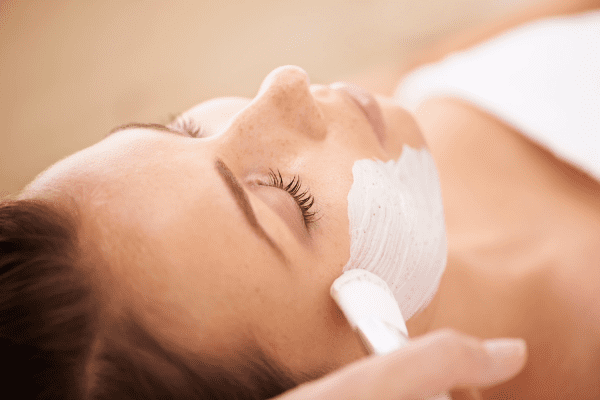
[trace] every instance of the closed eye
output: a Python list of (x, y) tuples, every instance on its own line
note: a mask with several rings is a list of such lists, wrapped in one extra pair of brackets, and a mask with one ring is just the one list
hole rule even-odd
[(167, 125), (169, 128), (180, 131), (194, 138), (198, 138), (205, 137), (205, 131), (199, 123), (194, 119), (188, 116), (182, 115), (176, 117), (172, 122)]
[(314, 196), (311, 194), (309, 189), (302, 189), (302, 184), (299, 176), (295, 175), (289, 183), (285, 184), (281, 174), (279, 171), (275, 172), (271, 169), (269, 172), (269, 179), (265, 186), (269, 186), (284, 190), (292, 197), (297, 204), (302, 214), (305, 226), (308, 229), (310, 225), (314, 223), (319, 219), (317, 216), (317, 211), (312, 209), (315, 202)]

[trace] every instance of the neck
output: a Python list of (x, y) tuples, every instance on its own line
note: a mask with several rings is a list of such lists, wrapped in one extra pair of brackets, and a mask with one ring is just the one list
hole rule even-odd
[[(411, 337), (418, 336), (434, 330), (446, 327), (451, 327), (465, 333), (475, 335), (480, 337), (497, 335), (492, 326), (503, 319), (511, 320), (506, 311), (511, 309), (509, 304), (514, 303), (515, 291), (515, 285), (512, 292), (510, 283), (504, 278), (501, 285), (498, 279), (492, 275), (486, 275), (484, 271), (455, 256), (450, 254), (445, 272), (437, 292), (431, 303), (424, 311), (407, 321), (407, 327)], [(489, 323), (493, 320), (494, 324)]]

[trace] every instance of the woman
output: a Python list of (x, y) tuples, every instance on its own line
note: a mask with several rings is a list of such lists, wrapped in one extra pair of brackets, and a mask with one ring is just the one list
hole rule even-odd
[[(101, 142), (54, 165), (25, 189), (19, 199), (43, 199), (59, 212), (33, 204), (28, 212), (9, 211), (15, 237), (29, 236), (31, 249), (14, 240), (14, 255), (2, 263), (41, 266), (52, 282), (44, 293), (35, 282), (23, 290), (46, 294), (22, 307), (52, 317), (53, 330), (33, 330), (25, 317), (12, 341), (29, 330), (46, 339), (47, 351), (68, 346), (74, 357), (67, 361), (82, 394), (103, 391), (105, 398), (146, 387), (149, 393), (172, 393), (195, 381), (180, 397), (200, 393), (198, 387), (212, 387), (230, 396), (250, 388), (264, 398), (326, 373), (364, 356), (364, 351), (328, 295), (330, 285), (348, 259), (349, 247), (346, 197), (352, 182), (350, 171), (354, 160), (373, 157), (385, 160), (399, 158), (403, 143), (419, 148), (425, 143), (413, 118), (389, 99), (379, 98), (384, 124), (361, 111), (350, 91), (309, 84), (306, 74), (296, 67), (276, 69), (267, 77), (254, 101), (231, 99), (203, 104), (189, 111), (172, 128), (153, 125), (123, 127)], [(519, 336), (528, 339), (531, 358), (523, 373), (505, 384), (483, 391), (485, 398), (593, 398), (598, 395), (598, 325), (594, 322), (593, 293), (598, 286), (596, 245), (599, 209), (595, 197), (599, 184), (533, 144), (510, 127), (468, 103), (438, 98), (423, 103), (415, 115), (439, 168), (448, 224), (449, 254), (447, 270), (433, 303), (407, 323), (412, 337), (443, 327), (452, 327), (480, 337)], [(46, 382), (68, 378), (52, 376), (42, 356), (38, 368)], [(38, 220), (38, 229), (18, 232), (43, 212), (55, 217)], [(219, 116), (235, 113), (222, 130)], [(50, 250), (62, 256), (47, 263)], [(193, 121), (203, 121), (204, 131), (193, 126)], [(62, 326), (69, 327), (63, 336), (55, 335)], [(565, 246), (565, 239), (582, 247)], [(519, 204), (506, 212), (506, 204)], [(152, 378), (169, 375), (169, 381)], [(377, 139), (384, 125), (383, 141)], [(34, 351), (25, 343), (22, 351)]]
[[(348, 258), (349, 244), (346, 197), (351, 183), (351, 165), (357, 158), (396, 158), (403, 143), (422, 146), (422, 139), (408, 114), (396, 106), (385, 107), (387, 146), (382, 146), (369, 121), (346, 90), (308, 84), (307, 73), (296, 67), (281, 67), (270, 73), (254, 101), (235, 99), (200, 104), (172, 126), (128, 125), (112, 131), (106, 139), (53, 165), (26, 188), (17, 202), (3, 205), (3, 285), (14, 297), (2, 305), (10, 319), (26, 308), (29, 312), (15, 325), (7, 324), (18, 343), (36, 321), (44, 321), (46, 331), (36, 331), (37, 336), (50, 335), (44, 358), (34, 353), (43, 337), (28, 337), (20, 351), (12, 351), (16, 359), (40, 358), (41, 381), (71, 388), (76, 381), (81, 387), (70, 395), (115, 398), (126, 395), (227, 398), (242, 396), (265, 398), (323, 375), (366, 355), (329, 295), (329, 287)], [(207, 128), (200, 136), (192, 121), (208, 121), (202, 115), (224, 105), (243, 107), (223, 133)], [(54, 375), (60, 368), (48, 368), (56, 348), (71, 352), (73, 360), (61, 353), (62, 362), (73, 368), (71, 377)], [(28, 363), (14, 370), (14, 380), (25, 374)], [(50, 206), (25, 200), (45, 200)], [(428, 312), (417, 318), (427, 323)], [(311, 184), (310, 193), (300, 180)]]

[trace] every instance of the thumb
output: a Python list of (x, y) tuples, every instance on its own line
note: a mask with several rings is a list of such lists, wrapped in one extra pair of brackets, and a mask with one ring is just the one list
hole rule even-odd
[[(495, 385), (508, 380), (517, 375), (524, 367), (527, 357), (526, 342), (522, 339), (504, 339), (483, 340), (448, 329), (434, 332), (411, 341), (409, 345), (387, 356), (384, 362), (372, 365), (376, 378), (381, 384), (377, 385), (378, 394), (368, 398), (425, 398), (460, 387), (486, 387)], [(401, 393), (399, 397), (390, 397), (389, 393)], [(398, 387), (394, 382), (402, 382), (402, 387)]]
[(514, 377), (525, 365), (527, 354), (525, 342), (521, 339), (498, 339), (485, 341), (452, 330), (444, 329), (420, 337), (411, 341), (403, 348), (384, 356), (368, 356), (318, 380), (304, 384), (278, 398), (280, 400), (313, 399), (358, 399), (397, 400), (421, 398), (428, 398), (455, 388), (464, 387), (484, 387), (494, 385)]

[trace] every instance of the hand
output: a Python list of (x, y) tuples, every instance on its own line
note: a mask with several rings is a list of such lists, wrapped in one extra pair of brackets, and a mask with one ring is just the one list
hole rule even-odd
[(348, 365), (320, 379), (300, 385), (273, 400), (348, 400), (352, 399), (369, 400), (403, 400), (428, 398), (447, 391), (463, 387), (485, 387), (492, 386), (511, 379), (524, 367), (527, 356), (526, 343), (521, 339), (482, 340), (448, 329), (444, 329), (419, 337), (395, 352), (384, 356), (370, 356)]

